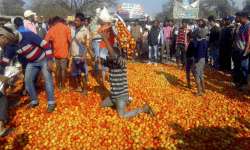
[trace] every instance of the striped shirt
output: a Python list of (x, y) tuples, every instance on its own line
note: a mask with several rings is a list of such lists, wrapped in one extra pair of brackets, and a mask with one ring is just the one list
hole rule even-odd
[(20, 32), (19, 39), (18, 48), (14, 49), (14, 48), (6, 50), (4, 56), (1, 58), (0, 63), (2, 65), (8, 65), (10, 62), (16, 55), (21, 56), (25, 59), (26, 59), (27, 63), (38, 62), (43, 60), (46, 58), (52, 59), (53, 57), (52, 51), (48, 43), (44, 40), (43, 40), (37, 35), (30, 31), (26, 31)]
[(187, 41), (187, 29), (183, 28), (180, 28), (179, 31), (179, 33), (177, 37), (176, 43), (178, 44), (182, 44), (186, 45)]
[(128, 91), (128, 86), (127, 73), (127, 69), (126, 60), (121, 57), (121, 56), (117, 56), (113, 58), (108, 58), (108, 65), (110, 69), (110, 76), (111, 92), (111, 96), (110, 96), (112, 100), (116, 100), (122, 97), (127, 97), (129, 96)]

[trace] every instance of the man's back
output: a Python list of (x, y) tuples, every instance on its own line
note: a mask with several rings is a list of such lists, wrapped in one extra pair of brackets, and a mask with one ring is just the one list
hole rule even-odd
[(71, 40), (71, 31), (69, 27), (62, 23), (58, 23), (51, 28), (50, 28), (45, 38), (45, 40), (51, 42), (54, 52), (55, 59), (56, 58), (67, 58), (69, 54), (69, 50), (68, 50)]

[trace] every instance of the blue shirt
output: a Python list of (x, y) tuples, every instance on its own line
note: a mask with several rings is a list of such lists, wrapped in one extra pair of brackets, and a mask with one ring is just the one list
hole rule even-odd
[(22, 59), (20, 60), (27, 63), (38, 62), (46, 58), (53, 58), (53, 54), (51, 49), (49, 45), (46, 41), (41, 39), (39, 36), (28, 30), (21, 27), (18, 29), (21, 35), (19, 38), (18, 47), (19, 48), (15, 48), (5, 47), (5, 51), (6, 51), (3, 57), (0, 61), (0, 64), (5, 65), (9, 64), (12, 59), (17, 55)]

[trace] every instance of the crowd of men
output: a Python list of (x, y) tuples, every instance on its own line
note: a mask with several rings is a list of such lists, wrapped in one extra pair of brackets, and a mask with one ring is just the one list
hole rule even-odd
[[(39, 81), (39, 74), (43, 74), (48, 100), (48, 112), (53, 112), (56, 107), (56, 101), (54, 95), (54, 78), (56, 81), (56, 87), (62, 91), (70, 91), (74, 90), (87, 95), (87, 90), (89, 71), (89, 64), (93, 65), (95, 76), (104, 85), (106, 73), (109, 69), (110, 75), (109, 81), (111, 86), (110, 96), (105, 99), (100, 106), (107, 107), (115, 106), (119, 115), (125, 118), (133, 117), (141, 113), (147, 113), (153, 116), (154, 113), (151, 107), (147, 104), (140, 108), (127, 112), (126, 107), (131, 101), (128, 92), (127, 69), (123, 52), (116, 42), (116, 35), (113, 31), (112, 25), (113, 19), (106, 8), (96, 10), (96, 16), (91, 19), (87, 18), (81, 13), (76, 13), (74, 21), (67, 21), (59, 17), (55, 17), (51, 19), (46, 23), (41, 18), (35, 19), (36, 14), (30, 10), (25, 11), (24, 16), (24, 20), (19, 17), (15, 18), (12, 23), (14, 27), (7, 27), (5, 26), (0, 28), (0, 45), (4, 52), (0, 62), (1, 68), (5, 67), (12, 61), (18, 60), (22, 64), (25, 89), (30, 97), (29, 109), (39, 106), (36, 87)], [(207, 63), (216, 69), (221, 70), (226, 73), (232, 73), (233, 81), (237, 89), (244, 90), (248, 82), (249, 59), (248, 55), (250, 50), (250, 25), (248, 13), (242, 12), (237, 12), (235, 17), (231, 16), (218, 20), (212, 16), (207, 19), (200, 19), (195, 22), (191, 23), (184, 20), (179, 24), (169, 20), (162, 24), (156, 20), (152, 23), (146, 22), (143, 26), (138, 22), (132, 23), (128, 28), (136, 42), (137, 46), (133, 59), (136, 60), (146, 59), (149, 65), (161, 63), (171, 63), (175, 60), (178, 68), (186, 70), (187, 83), (187, 87), (191, 89), (191, 73), (193, 73), (197, 87), (197, 96), (202, 96), (205, 92), (204, 70)], [(8, 120), (7, 113), (6, 98), (2, 98), (5, 100), (0, 100), (0, 136), (5, 133), (4, 123)], [(70, 88), (66, 85), (68, 72), (69, 72), (75, 87)]]
[[(112, 25), (113, 19), (106, 8), (96, 10), (96, 16), (91, 22), (81, 13), (76, 13), (74, 22), (67, 22), (63, 19), (59, 17), (55, 17), (49, 20), (47, 24), (38, 20), (38, 22), (35, 21), (35, 13), (30, 10), (25, 11), (24, 16), (24, 20), (17, 16), (13, 21), (11, 26), (4, 26), (0, 28), (0, 45), (3, 50), (3, 55), (0, 61), (2, 75), (7, 66), (13, 61), (19, 61), (23, 69), (25, 89), (31, 98), (27, 108), (36, 108), (39, 104), (37, 93), (37, 85), (39, 82), (39, 73), (43, 76), (45, 83), (45, 89), (47, 93), (48, 105), (48, 112), (51, 113), (56, 109), (56, 100), (54, 94), (54, 78), (56, 85), (59, 90), (69, 92), (73, 90), (81, 93), (87, 96), (88, 72), (88, 54), (91, 56), (97, 79), (100, 76), (101, 85), (104, 85), (107, 69), (108, 67), (110, 74), (109, 80), (111, 87), (110, 96), (103, 100), (101, 107), (111, 107), (115, 106), (119, 115), (124, 118), (128, 118), (136, 116), (141, 113), (146, 113), (152, 116), (154, 115), (152, 108), (147, 104), (140, 108), (127, 112), (126, 107), (131, 102), (128, 91), (127, 70), (127, 62), (123, 57), (122, 50), (117, 47), (115, 41), (116, 36), (113, 31)], [(5, 135), (7, 129), (3, 126), (8, 120), (7, 109), (8, 101), (2, 92), (0, 102), (0, 136)], [(68, 71), (75, 85), (72, 90), (66, 87)], [(53, 78), (53, 72), (55, 75)]]
[(167, 63), (176, 62), (178, 68), (186, 70), (187, 76), (187, 87), (191, 89), (190, 76), (191, 71), (195, 77), (198, 91), (197, 95), (200, 96), (205, 93), (204, 70), (205, 66), (209, 65), (215, 69), (223, 72), (226, 74), (231, 74), (233, 82), (236, 88), (241, 91), (247, 89), (249, 68), (249, 58), (248, 54), (250, 50), (249, 46), (250, 42), (250, 25), (248, 13), (244, 12), (238, 12), (233, 16), (229, 16), (222, 19), (217, 19), (213, 16), (208, 17), (208, 19), (201, 19), (193, 21), (187, 20), (181, 20), (183, 21), (174, 23), (173, 21), (169, 20), (162, 24), (156, 20), (151, 26), (148, 24), (141, 25), (137, 22), (132, 24), (129, 28), (133, 36), (137, 42), (137, 49), (136, 53), (138, 53), (137, 58), (141, 59), (143, 58), (147, 60), (148, 64)]

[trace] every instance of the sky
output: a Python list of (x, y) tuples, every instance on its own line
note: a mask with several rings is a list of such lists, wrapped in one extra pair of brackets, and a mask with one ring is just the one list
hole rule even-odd
[[(154, 15), (162, 11), (162, 5), (168, 1), (169, 0), (117, 0), (119, 4), (120, 3), (124, 2), (129, 3), (133, 3), (142, 4), (144, 7), (146, 13), (150, 15)], [(245, 0), (235, 0), (237, 3), (238, 7), (240, 7), (241, 9), (242, 3)], [(23, 0), (29, 4), (32, 0)]]

